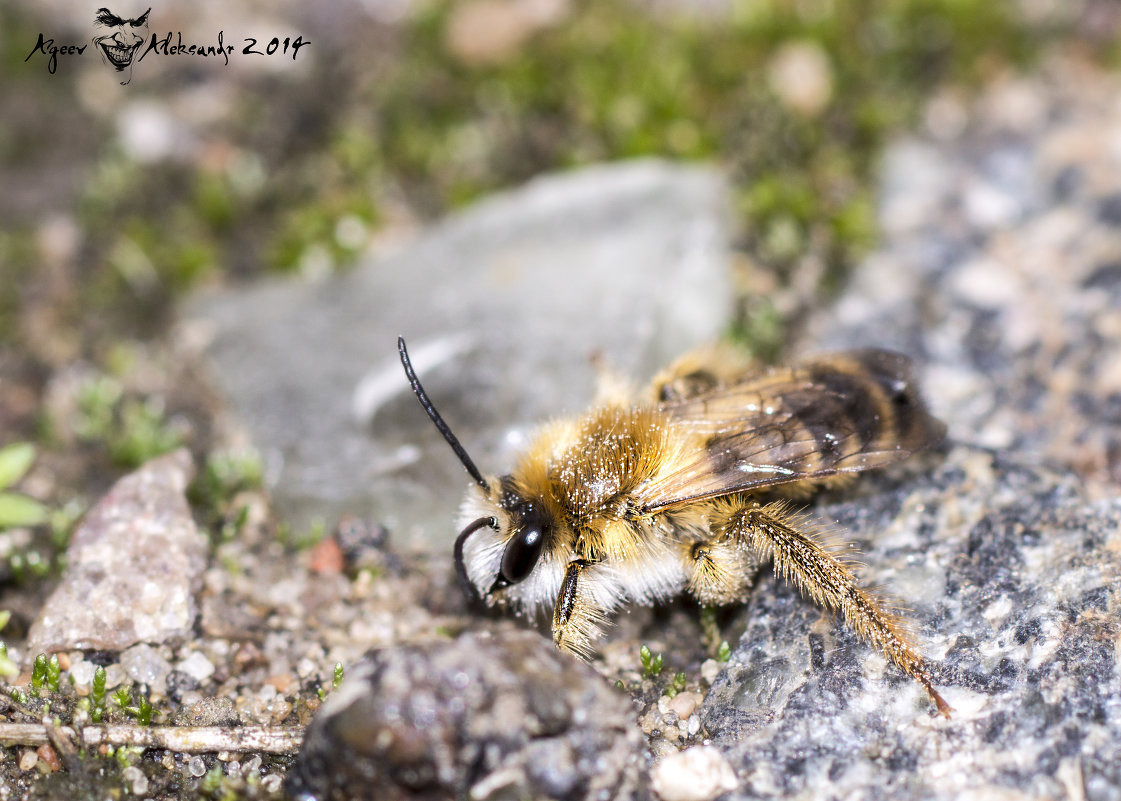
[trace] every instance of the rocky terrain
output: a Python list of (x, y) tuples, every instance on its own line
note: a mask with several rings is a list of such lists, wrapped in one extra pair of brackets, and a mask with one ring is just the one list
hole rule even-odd
[[(322, 270), (305, 258), (298, 275), (201, 290), (175, 302), (176, 324), (149, 346), (114, 349), (128, 387), (74, 359), (77, 339), (30, 335), (38, 358), (60, 366), (44, 382), (42, 412), (20, 382), (0, 391), (0, 420), (37, 421), (62, 451), (82, 456), (80, 468), (49, 457), (35, 464), (13, 491), (33, 497), (86, 473), (97, 495), (57, 559), (37, 544), (55, 524), (0, 530), (1, 651), (0, 800), (128, 794), (149, 798), (363, 798), (513, 798), (604, 799), (1121, 799), (1121, 122), (1121, 79), (1071, 55), (1048, 58), (1031, 72), (994, 74), (975, 98), (944, 90), (924, 105), (921, 124), (887, 148), (876, 186), (880, 244), (827, 293), (815, 246), (784, 283), (752, 261), (742, 246), (728, 166), (648, 158), (551, 173), (425, 224), (412, 217), (345, 271)], [(807, 510), (860, 549), (861, 580), (897, 602), (953, 714), (939, 717), (921, 687), (765, 567), (747, 604), (713, 612), (683, 601), (621, 613), (587, 666), (553, 651), (545, 621), (509, 620), (472, 608), (458, 587), (451, 558), (455, 509), (468, 478), (409, 393), (394, 347), (405, 334), (430, 394), (477, 462), (488, 472), (506, 470), (535, 423), (583, 409), (607, 370), (641, 383), (676, 354), (727, 333), (760, 300), (791, 320), (781, 347), (784, 357), (870, 345), (910, 354), (927, 401), (949, 430), (942, 446), (809, 501)], [(832, 77), (814, 49), (789, 47), (769, 77), (797, 113), (816, 114), (828, 103)], [(166, 123), (192, 105), (122, 114), (125, 147), (223, 161)], [(41, 229), (46, 277), (28, 295), (56, 292), (72, 229), (55, 217)], [(121, 245), (110, 260), (129, 292), (156, 305), (149, 265)], [(447, 47), (465, 60), (503, 57), (501, 35), (482, 56), (452, 35), (477, 8), (449, 27)], [(819, 63), (811, 86), (784, 84), (782, 63)], [(106, 468), (89, 432), (103, 435), (124, 477)], [(208, 442), (207, 456), (180, 447), (185, 429)], [(173, 398), (169, 406), (120, 400), (134, 391)], [(111, 405), (132, 426), (123, 434), (97, 412)], [(92, 106), (108, 87), (90, 78), (79, 92)], [(46, 313), (27, 315), (22, 332), (50, 331)], [(553, 26), (554, 17), (530, 15), (527, 29)], [(90, 143), (71, 125), (76, 157)]]

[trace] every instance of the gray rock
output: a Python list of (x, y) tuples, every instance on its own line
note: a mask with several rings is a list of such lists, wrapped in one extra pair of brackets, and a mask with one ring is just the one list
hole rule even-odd
[(719, 676), (700, 710), (705, 730), (739, 774), (742, 789), (730, 798), (817, 798), (914, 799), (1082, 797), (1094, 801), (1121, 798), (1121, 583), (1121, 499), (1088, 504), (1075, 480), (964, 446), (955, 448), (932, 474), (874, 480), (866, 497), (824, 506), (817, 513), (844, 525), (846, 536), (862, 544), (865, 579), (883, 583), (908, 608), (918, 644), (930, 659), (936, 683), (955, 710), (950, 721), (937, 717), (923, 690), (841, 626), (825, 619), (790, 588), (768, 578), (757, 587), (747, 611), (747, 628), (724, 673)]
[(122, 650), (139, 642), (158, 643), (189, 637), (197, 613), (195, 597), (207, 559), (208, 541), (193, 522), (184, 493), (194, 470), (188, 451), (180, 450), (151, 461), (117, 482), (105, 497), (88, 513), (67, 548), (67, 566), (61, 581), (43, 607), (29, 634), (27, 648), (28, 659), (39, 653), (74, 649)]
[(276, 503), (286, 518), (302, 525), (315, 516), (333, 520), (348, 512), (386, 523), (398, 541), (447, 541), (466, 475), (410, 393), (396, 354), (396, 336), (405, 335), (417, 368), (432, 398), (482, 470), (504, 470), (525, 428), (558, 414), (582, 410), (592, 400), (595, 376), (591, 356), (601, 354), (610, 366), (631, 377), (648, 375), (685, 349), (720, 335), (728, 323), (733, 299), (727, 266), (726, 191), (716, 171), (641, 160), (538, 179), (519, 190), (487, 200), (433, 228), (400, 252), (318, 284), (288, 281), (196, 299), (187, 312), (214, 333), (210, 353), (217, 382), (272, 465)]
[(1112, 197), (1121, 197), (1121, 160), (1114, 146), (1121, 128), (1116, 78), (1099, 81), (1053, 69), (1051, 76), (996, 84), (977, 105), (956, 140), (912, 140), (893, 147), (884, 162), (883, 247), (861, 266), (836, 304), (813, 315), (797, 351), (870, 345), (898, 348), (916, 357), (925, 394), (951, 432), (941, 465), (936, 453), (884, 476), (870, 476), (814, 513), (838, 521), (863, 548), (864, 582), (881, 585), (908, 607), (919, 647), (930, 658), (936, 683), (956, 711), (951, 720), (938, 719), (921, 689), (848, 631), (769, 578), (758, 585), (746, 613), (746, 632), (701, 709), (705, 728), (743, 782), (732, 798), (891, 799), (1073, 798), (1121, 800), (1121, 416), (1121, 269), (1121, 231), (1108, 220)]
[(949, 140), (913, 139), (897, 144), (886, 153), (880, 219), (886, 235), (882, 248), (855, 271), (850, 285), (833, 307), (815, 316), (798, 348), (818, 350), (873, 344), (900, 349), (921, 359), (921, 378), (936, 413), (948, 422), (951, 439), (1035, 454), (1087, 478), (1121, 487), (1121, 226), (1121, 159), (1114, 144), (1121, 133), (1121, 113), (1101, 100), (1117, 95), (1116, 79), (1065, 73), (1058, 67), (1050, 75), (1031, 82), (1012, 80), (995, 84), (974, 108), (963, 136)]
[(333, 801), (368, 797), (374, 787), (379, 799), (617, 799), (639, 798), (640, 791), (641, 737), (629, 699), (613, 690), (589, 668), (555, 651), (551, 644), (536, 633), (503, 627), (492, 634), (466, 634), (457, 640), (373, 651), (361, 665), (349, 670), (345, 684), (332, 694), (310, 727), (299, 758), (289, 774), (288, 791), (293, 797)]

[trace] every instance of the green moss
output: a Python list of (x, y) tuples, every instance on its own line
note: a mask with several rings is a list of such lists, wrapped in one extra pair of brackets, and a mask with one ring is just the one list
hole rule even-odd
[(180, 426), (168, 418), (162, 399), (157, 396), (138, 397), (126, 396), (119, 381), (106, 374), (96, 374), (84, 382), (78, 391), (78, 408), (72, 424), (75, 433), (82, 441), (102, 445), (113, 462), (125, 468), (134, 468), (155, 457), (171, 451), (183, 444), (186, 436)]
[(95, 670), (89, 697), (90, 703), (90, 720), (95, 724), (101, 723), (106, 712), (106, 687), (107, 675), (104, 667), (98, 666)]
[(663, 694), (671, 698), (684, 691), (687, 685), (687, 674), (683, 672), (677, 672), (674, 676), (672, 682), (663, 689)]
[(46, 665), (46, 675), (45, 680), (47, 689), (53, 693), (58, 692), (61, 675), (61, 666), (57, 654), (52, 654)]
[(649, 678), (656, 677), (661, 674), (663, 667), (663, 658), (661, 654), (653, 654), (647, 644), (643, 644), (640, 649), (640, 660), (642, 667), (643, 678)]
[(19, 666), (9, 658), (5, 643), (0, 640), (0, 679), (9, 682), (18, 676), (20, 672)]
[(33, 274), (38, 256), (32, 232), (23, 227), (8, 230), (0, 230), (0, 342), (17, 342), (21, 332), (18, 325), (22, 294), (26, 289), (27, 283)]
[(114, 462), (125, 467), (136, 467), (158, 456), (171, 451), (183, 444), (184, 436), (178, 428), (167, 420), (163, 402), (157, 397), (149, 397), (143, 400), (127, 399), (120, 409), (119, 428), (109, 443), (109, 453)]
[(46, 521), (51, 514), (46, 506), (34, 499), (18, 493), (4, 491), (21, 479), (29, 471), (36, 456), (36, 448), (30, 443), (14, 443), (0, 449), (0, 531), (8, 528), (33, 526)]

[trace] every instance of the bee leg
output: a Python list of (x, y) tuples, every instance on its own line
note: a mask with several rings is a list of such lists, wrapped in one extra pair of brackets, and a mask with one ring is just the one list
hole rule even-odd
[(606, 619), (605, 612), (588, 599), (581, 586), (580, 575), (596, 563), (580, 559), (575, 559), (568, 564), (554, 607), (552, 623), (553, 642), (558, 649), (569, 652), (585, 660), (590, 659), (593, 653), (592, 644), (601, 634), (601, 626)]
[(776, 575), (792, 582), (800, 591), (831, 611), (840, 611), (846, 623), (863, 638), (869, 641), (902, 670), (923, 686), (941, 714), (947, 718), (952, 710), (936, 690), (926, 664), (909, 640), (900, 617), (884, 609), (880, 600), (858, 586), (852, 568), (814, 538), (815, 525), (807, 516), (791, 511), (789, 505), (782, 501), (763, 504), (754, 501), (730, 508), (712, 522), (714, 535), (739, 539), (761, 558), (772, 555)]
[(722, 384), (742, 377), (749, 367), (745, 354), (725, 344), (714, 344), (696, 349), (681, 356), (655, 376), (649, 389), (649, 397), (657, 403), (682, 401), (713, 389)]
[(685, 545), (686, 550), (684, 556), (686, 573), (689, 577), (687, 592), (702, 604), (712, 607), (744, 602), (750, 594), (758, 564), (753, 554), (736, 539), (727, 537), (715, 537), (710, 540)]
[(595, 374), (595, 391), (594, 404), (598, 406), (629, 406), (633, 401), (635, 390), (630, 380), (612, 367), (602, 353), (593, 354), (592, 363)]

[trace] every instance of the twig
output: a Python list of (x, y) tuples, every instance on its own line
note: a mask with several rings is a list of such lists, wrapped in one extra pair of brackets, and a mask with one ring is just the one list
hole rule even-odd
[(80, 772), (81, 764), (78, 754), (78, 750), (74, 744), (72, 737), (73, 731), (51, 724), (44, 724), (44, 732), (50, 744), (66, 769), (71, 773)]
[[(198, 727), (111, 725), (91, 725), (81, 729), (79, 734), (69, 727), (62, 727), (60, 733), (72, 742), (76, 741), (86, 748), (95, 748), (101, 745), (126, 746), (163, 749), (184, 753), (203, 753), (223, 751), (293, 754), (299, 750), (304, 731), (302, 727)], [(50, 742), (46, 728), (43, 724), (0, 723), (0, 746), (38, 746)]]

